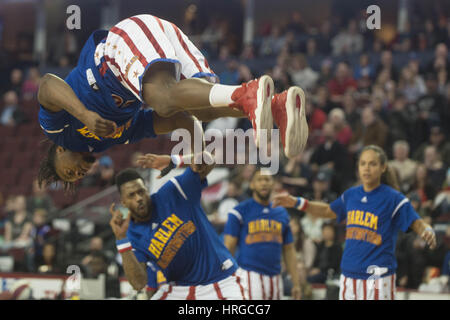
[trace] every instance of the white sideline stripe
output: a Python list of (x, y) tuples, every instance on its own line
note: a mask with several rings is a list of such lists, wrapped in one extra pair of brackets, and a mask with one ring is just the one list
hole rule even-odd
[(59, 133), (63, 131), (64, 129), (64, 128), (57, 130), (48, 130), (41, 126), (43, 125), (40, 125), (40, 126), (41, 128), (48, 133)]
[(189, 200), (188, 199), (186, 195), (179, 184), (177, 180), (174, 177), (169, 180), (176, 186), (176, 187), (181, 194), (185, 199), (185, 200)]
[(409, 200), (410, 199), (406, 198), (402, 200), (397, 206), (394, 211), (392, 215), (392, 219), (396, 213), (400, 208), (402, 205), (409, 201)]
[(229, 214), (233, 214), (235, 216), (242, 222), (243, 220), (241, 215), (237, 210), (233, 209), (232, 208), (229, 212)]

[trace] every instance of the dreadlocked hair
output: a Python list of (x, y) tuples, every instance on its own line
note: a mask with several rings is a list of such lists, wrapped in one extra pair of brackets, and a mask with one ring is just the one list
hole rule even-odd
[(47, 144), (47, 154), (41, 161), (39, 166), (38, 177), (38, 183), (40, 188), (43, 186), (48, 186), (54, 183), (62, 183), (63, 189), (66, 193), (74, 194), (75, 189), (75, 184), (72, 182), (67, 182), (62, 180), (58, 175), (55, 168), (55, 164), (56, 148), (59, 146), (47, 139), (43, 140), (42, 144)]
[(369, 145), (364, 147), (361, 151), (359, 155), (358, 162), (360, 157), (364, 151), (371, 150), (378, 154), (379, 159), (382, 166), (386, 165), (386, 169), (384, 173), (382, 174), (381, 179), (381, 183), (388, 185), (393, 188), (399, 191), (400, 189), (398, 175), (395, 169), (391, 167), (387, 164), (388, 159), (386, 154), (383, 149), (378, 146), (374, 145)]

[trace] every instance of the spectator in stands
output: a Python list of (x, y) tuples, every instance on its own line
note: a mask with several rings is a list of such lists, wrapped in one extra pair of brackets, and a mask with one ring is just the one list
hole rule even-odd
[(435, 190), (432, 182), (427, 175), (427, 169), (424, 164), (419, 164), (416, 171), (415, 176), (414, 182), (412, 186), (411, 190), (419, 196), (421, 205), (421, 209), (424, 214), (428, 214), (431, 210), (432, 206), (432, 202), (435, 195)]
[(364, 46), (364, 40), (362, 35), (358, 33), (357, 25), (355, 20), (349, 21), (347, 29), (340, 32), (332, 39), (331, 43), (333, 50), (333, 55), (337, 56), (357, 53), (361, 52)]
[(354, 132), (357, 128), (360, 122), (360, 115), (355, 99), (355, 94), (354, 92), (349, 90), (344, 94), (342, 102), (342, 106), (346, 116), (346, 119), (352, 131), (352, 137)]
[(23, 77), (23, 73), (21, 69), (15, 68), (11, 71), (10, 76), (9, 83), (6, 88), (5, 92), (8, 91), (14, 91), (19, 98), (22, 94), (21, 89), (22, 91)]
[(313, 191), (309, 193), (304, 193), (309, 199), (313, 199), (315, 201), (319, 201), (330, 202), (334, 201), (337, 197), (336, 193), (332, 191), (331, 186), (333, 171), (329, 169), (323, 168), (316, 174), (314, 178), (312, 183)]
[[(449, 222), (450, 222), (450, 166), (447, 169), (445, 181), (442, 188), (439, 192), (434, 199), (433, 205), (433, 209), (431, 215), (433, 217), (437, 217), (441, 216)], [(448, 230), (450, 232), (450, 224)]]
[(426, 93), (426, 88), (425, 83), (419, 75), (415, 75), (413, 71), (410, 69), (409, 64), (402, 69), (400, 77), (399, 84), (398, 88), (403, 95), (404, 95), (408, 102), (415, 102), (418, 98)]
[(311, 167), (316, 174), (321, 169), (327, 169), (333, 171), (333, 187), (339, 189), (333, 189), (339, 191), (344, 186), (351, 174), (348, 164), (348, 153), (345, 147), (336, 140), (336, 134), (334, 126), (328, 121), (324, 126), (322, 132), (323, 132), (324, 142), (317, 146), (310, 158)]
[(314, 102), (317, 107), (327, 114), (334, 108), (338, 106), (337, 104), (333, 103), (330, 99), (330, 95), (327, 86), (323, 85), (321, 85), (317, 87), (315, 94), (313, 97)]
[(37, 209), (44, 209), (46, 212), (51, 213), (54, 211), (55, 207), (53, 201), (51, 197), (47, 192), (47, 188), (45, 186), (39, 187), (38, 179), (34, 179), (32, 185), (32, 193), (27, 199), (27, 209), (29, 212), (33, 212)]
[(23, 83), (22, 88), (22, 98), (25, 100), (32, 100), (37, 98), (38, 88), (39, 90), (40, 77), (40, 73), (38, 68), (37, 67), (33, 67), (28, 70), (28, 72), (27, 77)]
[(95, 254), (102, 251), (104, 247), (103, 244), (103, 240), (100, 236), (95, 236), (90, 239), (89, 252), (88, 256), (87, 254), (81, 261), (81, 264), (86, 267), (87, 267), (92, 260)]
[(292, 232), (293, 237), (293, 241), (297, 254), (299, 262), (303, 264), (306, 271), (309, 271), (314, 261), (316, 253), (316, 246), (314, 242), (304, 234), (298, 213), (294, 213), (290, 215), (290, 220), (289, 224)]
[(238, 72), (239, 65), (238, 61), (234, 59), (230, 59), (227, 63), (226, 66), (227, 66), (226, 70), (219, 74), (219, 76), (221, 83), (228, 85), (236, 85), (238, 84), (239, 74), (239, 70)]
[(332, 49), (331, 46), (331, 41), (332, 37), (331, 30), (331, 22), (327, 19), (325, 19), (321, 24), (319, 33), (317, 37), (317, 46), (318, 50), (321, 54), (328, 55), (330, 54)]
[(352, 131), (351, 127), (347, 123), (345, 117), (345, 113), (342, 109), (338, 108), (333, 108), (330, 112), (328, 116), (328, 120), (334, 127), (336, 134), (336, 139), (341, 145), (346, 146), (348, 145), (352, 137)]
[(26, 209), (26, 201), (25, 196), (21, 195), (16, 196), (13, 202), (13, 210), (5, 224), (5, 242), (10, 242), (16, 245), (24, 246), (28, 246), (31, 242), (31, 236), (32, 224), (28, 216), (28, 213)]
[(394, 143), (393, 147), (393, 151), (394, 159), (388, 162), (388, 165), (392, 168), (396, 169), (398, 173), (400, 187), (403, 192), (408, 192), (413, 184), (418, 164), (417, 162), (409, 158), (409, 145), (407, 141), (403, 140), (399, 140)]
[(387, 120), (387, 124), (389, 128), (389, 137), (390, 141), (389, 145), (393, 142), (399, 140), (409, 140), (411, 137), (410, 131), (412, 130), (413, 122), (414, 121), (411, 114), (407, 109), (407, 103), (406, 99), (402, 94), (398, 94), (394, 101), (391, 109), (388, 114)]
[(110, 186), (114, 184), (114, 165), (112, 159), (108, 156), (105, 155), (100, 158), (99, 163), (99, 175), (97, 183), (97, 186), (102, 187)]
[(315, 87), (319, 76), (317, 72), (313, 71), (309, 66), (303, 54), (296, 54), (292, 56), (291, 61), (290, 75), (294, 85), (301, 87), (304, 90), (310, 90)]
[(413, 156), (414, 159), (418, 161), (423, 161), (424, 159), (425, 149), (429, 146), (434, 146), (438, 153), (445, 166), (450, 166), (450, 142), (446, 140), (445, 135), (441, 126), (433, 126), (430, 131), (429, 141), (421, 144), (416, 151)]
[(332, 277), (340, 273), (340, 265), (342, 254), (342, 247), (336, 240), (334, 225), (327, 223), (322, 226), (322, 241), (317, 246), (317, 250), (314, 262), (311, 270), (309, 271), (308, 282), (313, 283), (325, 283), (328, 277)]
[(282, 31), (281, 26), (277, 24), (273, 24), (271, 28), (271, 31), (269, 36), (265, 37), (264, 38), (260, 47), (259, 55), (263, 56), (275, 56), (279, 54), (285, 43), (285, 40), (281, 32)]
[(365, 107), (361, 114), (361, 124), (359, 124), (351, 140), (349, 150), (353, 153), (358, 153), (364, 146), (371, 145), (376, 145), (384, 148), (386, 143), (388, 132), (388, 128), (380, 118), (375, 114), (374, 110), (370, 107)]
[(316, 57), (318, 53), (317, 44), (315, 38), (311, 37), (306, 42), (306, 57), (311, 58), (312, 58)]
[(357, 79), (358, 83), (358, 88), (359, 86), (359, 80), (363, 78), (367, 78), (372, 79), (374, 76), (374, 69), (369, 60), (369, 55), (366, 53), (360, 55), (358, 65), (355, 66), (353, 70), (354, 70), (353, 74), (356, 81)]
[(433, 58), (426, 67), (426, 73), (432, 73), (437, 75), (441, 73), (445, 72), (446, 77), (444, 78), (447, 82), (450, 78), (450, 60), (448, 57), (448, 49), (446, 43), (439, 43), (435, 48), (435, 53)]
[(291, 17), (291, 18), (286, 27), (286, 32), (291, 32), (295, 35), (300, 35), (305, 32), (306, 28), (303, 18), (300, 12), (301, 11), (293, 11)]
[(0, 119), (0, 124), (12, 127), (22, 123), (26, 121), (26, 116), (20, 108), (18, 104), (18, 97), (15, 91), (12, 90), (5, 93), (3, 97), (3, 108), (1, 112)]
[(63, 273), (64, 271), (59, 265), (57, 262), (57, 254), (56, 245), (52, 242), (46, 242), (44, 245), (42, 250), (43, 262), (38, 268), (38, 273), (43, 273), (56, 274)]
[(249, 67), (244, 64), (240, 64), (238, 68), (238, 74), (237, 83), (239, 84), (250, 81), (251, 80), (255, 78), (252, 73)]
[(328, 86), (330, 93), (332, 101), (336, 103), (341, 103), (344, 95), (347, 90), (355, 90), (356, 92), (357, 86), (357, 82), (353, 78), (350, 72), (349, 65), (345, 62), (341, 62), (337, 65), (335, 73), (335, 77), (328, 82)]
[(286, 165), (280, 167), (280, 180), (283, 184), (288, 192), (299, 192), (297, 194), (301, 194), (310, 191), (310, 184), (312, 180), (313, 173), (308, 163), (303, 160), (304, 156), (302, 152), (294, 158), (289, 159)]
[(384, 50), (381, 54), (380, 63), (378, 66), (376, 70), (376, 77), (377, 79), (381, 72), (386, 71), (389, 76), (389, 79), (391, 79), (398, 82), (398, 78), (399, 74), (397, 69), (393, 62), (392, 52), (388, 50)]
[(333, 65), (333, 61), (330, 59), (324, 59), (321, 64), (320, 69), (320, 74), (318, 82), (318, 84), (323, 85), (327, 85), (327, 87), (329, 82), (333, 77), (332, 71)]
[(445, 180), (446, 170), (447, 172), (447, 167), (444, 166), (436, 147), (432, 145), (425, 147), (424, 155), (424, 159), (423, 163), (427, 169), (427, 175), (433, 183), (435, 187), (436, 193), (440, 190)]
[(47, 211), (42, 208), (38, 208), (33, 211), (33, 220), (32, 218), (33, 225), (31, 233), (32, 238), (34, 243), (33, 250), (34, 259), (33, 262), (33, 270), (35, 269), (34, 266), (39, 266), (44, 263), (43, 258), (43, 248), (48, 239), (50, 234), (51, 228), (47, 223)]
[(327, 115), (323, 110), (318, 107), (316, 103), (307, 97), (306, 102), (306, 114), (310, 131), (310, 141), (314, 143), (315, 142), (323, 127), (327, 120)]

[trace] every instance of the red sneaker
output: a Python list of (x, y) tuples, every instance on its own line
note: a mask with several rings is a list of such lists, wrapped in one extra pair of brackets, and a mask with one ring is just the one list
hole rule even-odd
[(302, 89), (298, 87), (291, 87), (288, 90), (274, 96), (272, 100), (272, 115), (275, 123), (280, 131), (280, 136), (285, 154), (288, 158), (292, 158), (301, 153), (305, 147), (308, 137), (309, 130), (305, 113), (305, 95)]
[(254, 138), (256, 146), (259, 147), (259, 145), (261, 134), (265, 131), (260, 131), (266, 129), (266, 133), (270, 133), (270, 130), (273, 129), (273, 121), (271, 109), (271, 102), (274, 91), (274, 85), (273, 81), (269, 76), (265, 75), (257, 79), (245, 83), (233, 92), (232, 96), (232, 100), (235, 101), (230, 107), (238, 109), (245, 113), (252, 124), (254, 132)]

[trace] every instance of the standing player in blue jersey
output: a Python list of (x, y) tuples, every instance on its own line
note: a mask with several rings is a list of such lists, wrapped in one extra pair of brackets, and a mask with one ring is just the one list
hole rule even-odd
[[(188, 128), (192, 138), (197, 116), (201, 121), (209, 121), (221, 117), (247, 117), (252, 123), (257, 147), (264, 130), (273, 129), (273, 121), (279, 127), (286, 156), (292, 157), (300, 153), (305, 146), (308, 134), (305, 112), (305, 96), (301, 88), (293, 87), (283, 93), (274, 95), (274, 83), (268, 75), (236, 87), (212, 83), (217, 77), (210, 68), (206, 59), (176, 25), (152, 15), (138, 15), (122, 21), (109, 30), (98, 30), (91, 35), (82, 50), (76, 68), (63, 80), (54, 75), (47, 74), (42, 78), (38, 95), (40, 105), (39, 122), (47, 137), (53, 142), (40, 168), (39, 182), (63, 181), (66, 188), (85, 175), (95, 159), (91, 152), (101, 152), (113, 145), (132, 143), (144, 138), (170, 132), (178, 128)], [(152, 110), (141, 110), (142, 105), (150, 106)]]
[(280, 207), (276, 208), (271, 208), (270, 197), (274, 183), (273, 176), (261, 172), (265, 169), (259, 169), (254, 174), (251, 180), (250, 187), (253, 193), (251, 198), (241, 203), (230, 211), (225, 228), (224, 244), (234, 254), (237, 247), (239, 251), (237, 259), (239, 266), (243, 269), (241, 274), (247, 285), (249, 299), (258, 300), (266, 300), (281, 299), (283, 295), (283, 289), (281, 275), (281, 258), (283, 255), (287, 271), (292, 278), (293, 286), (291, 294), (293, 299), (301, 299), (301, 293), (298, 274), (296, 270), (296, 254), (293, 242), (293, 238), (289, 224), (289, 215), (286, 209)]
[[(207, 185), (206, 177), (214, 166), (203, 164), (190, 166), (182, 174), (171, 179), (155, 193), (149, 196), (143, 180), (134, 169), (125, 169), (116, 176), (116, 183), (119, 189), (122, 204), (130, 211), (125, 220), (120, 211), (114, 209), (114, 203), (111, 207), (112, 218), (110, 224), (117, 240), (118, 250), (121, 254), (125, 273), (132, 286), (139, 291), (148, 283), (146, 264), (150, 260), (162, 272), (168, 283), (159, 287), (152, 299), (194, 300), (217, 299), (245, 299), (245, 288), (237, 274), (238, 266), (235, 260), (225, 247), (208, 219), (200, 204), (201, 192)], [(157, 159), (171, 157), (151, 155)], [(146, 167), (154, 167), (152, 163), (146, 163)]]
[(432, 227), (424, 222), (414, 210), (408, 199), (402, 194), (391, 186), (397, 187), (395, 175), (387, 166), (387, 156), (381, 148), (371, 145), (363, 148), (358, 161), (358, 170), (362, 185), (350, 188), (343, 193), (340, 197), (330, 204), (306, 200), (301, 197), (296, 198), (287, 194), (276, 195), (273, 204), (275, 206), (294, 207), (317, 217), (335, 219), (339, 222), (346, 220), (346, 241), (341, 263), (340, 294), (340, 300), (394, 300), (396, 288), (395, 283), (395, 275), (397, 264), (395, 257), (395, 250), (398, 231), (406, 232), (411, 229), (423, 238), (432, 249), (436, 246), (436, 238)]

